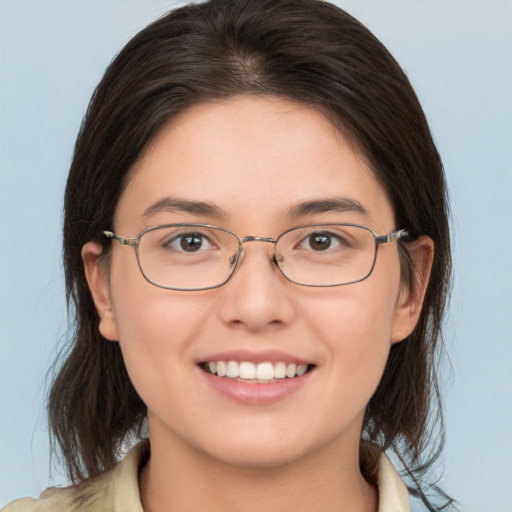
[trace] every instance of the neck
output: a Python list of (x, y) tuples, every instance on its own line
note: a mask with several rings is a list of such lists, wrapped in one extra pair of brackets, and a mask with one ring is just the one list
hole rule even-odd
[(182, 512), (208, 511), (213, 512), (260, 512), (264, 510), (277, 510), (281, 512), (377, 512), (377, 491), (365, 481), (359, 470), (359, 457), (358, 444), (350, 451), (335, 442), (312, 454), (308, 454), (286, 464), (267, 467), (246, 467), (234, 466), (198, 451), (177, 439), (169, 440), (159, 439), (159, 436), (151, 436), (152, 455), (140, 474), (140, 487), (142, 504), (145, 512), (161, 512), (165, 511)]

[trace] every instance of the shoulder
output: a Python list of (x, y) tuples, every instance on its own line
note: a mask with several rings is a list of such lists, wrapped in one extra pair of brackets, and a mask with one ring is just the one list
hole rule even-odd
[(77, 494), (75, 486), (63, 488), (52, 487), (46, 490), (40, 495), (38, 499), (28, 498), (23, 498), (13, 501), (5, 507), (1, 509), (1, 512), (66, 512), (75, 510), (74, 503), (76, 502)]
[(36, 499), (26, 498), (15, 500), (0, 510), (0, 512), (100, 512), (104, 511), (135, 512), (142, 512), (138, 486), (138, 474), (140, 466), (147, 458), (150, 446), (146, 443), (138, 443), (114, 469), (82, 483), (66, 487), (53, 487), (46, 490)]
[(97, 510), (94, 508), (104, 501), (105, 489), (108, 488), (108, 479), (103, 477), (101, 478), (95, 478), (83, 484), (75, 485), (67, 487), (52, 487), (45, 490), (37, 499), (29, 498), (24, 498), (13, 501), (1, 510), (1, 512), (83, 512), (91, 510)]

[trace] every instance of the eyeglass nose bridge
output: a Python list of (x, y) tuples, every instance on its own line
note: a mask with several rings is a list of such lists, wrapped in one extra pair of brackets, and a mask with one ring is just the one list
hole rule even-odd
[(274, 252), (272, 256), (272, 262), (279, 268), (279, 263), (283, 258), (276, 253), (275, 249), (278, 239), (269, 237), (247, 236), (239, 237), (239, 249), (238, 256), (235, 267), (230, 277), (237, 271), (243, 259), (245, 253), (244, 248), (244, 244), (247, 242), (259, 242), (270, 243), (274, 244)]
[(261, 242), (276, 243), (278, 239), (266, 237), (249, 236), (245, 236), (241, 238), (240, 237), (240, 242), (242, 245), (242, 247), (245, 242), (253, 242), (251, 241)]

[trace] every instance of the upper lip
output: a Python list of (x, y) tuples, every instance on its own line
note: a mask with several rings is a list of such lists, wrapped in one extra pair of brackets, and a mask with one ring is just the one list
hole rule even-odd
[(199, 360), (198, 363), (203, 363), (221, 361), (235, 361), (240, 362), (244, 361), (251, 362), (256, 364), (265, 362), (278, 363), (276, 362), (294, 363), (298, 365), (307, 364), (312, 364), (311, 361), (277, 350), (250, 351), (244, 350), (233, 350), (231, 351), (226, 351), (210, 354)]

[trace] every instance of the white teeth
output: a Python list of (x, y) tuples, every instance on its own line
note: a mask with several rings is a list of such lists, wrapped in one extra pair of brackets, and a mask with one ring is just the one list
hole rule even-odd
[(239, 374), (240, 378), (245, 379), (255, 379), (257, 373), (255, 364), (250, 362), (241, 362), (239, 366)]
[(221, 377), (225, 377), (250, 381), (268, 382), (279, 379), (299, 377), (305, 374), (308, 368), (307, 364), (298, 365), (294, 363), (287, 364), (283, 362), (265, 362), (257, 364), (246, 361), (239, 362), (235, 361), (213, 361), (206, 363), (205, 367), (212, 374)]
[(296, 373), (296, 368), (297, 368), (295, 364), (291, 363), (292, 364), (289, 364), (286, 371), (286, 375), (288, 378), (292, 378), (295, 377)]
[(257, 365), (256, 375), (258, 380), (270, 380), (274, 378), (274, 371), (273, 364), (269, 362), (264, 362), (266, 363), (261, 363)]
[(233, 361), (229, 361), (227, 364), (226, 376), (230, 378), (237, 378), (240, 376), (239, 371), (239, 365), (237, 362)]
[(283, 362), (279, 362), (274, 364), (274, 378), (281, 379), (286, 377), (286, 364)]
[(296, 370), (297, 376), (301, 376), (302, 375), (306, 372), (307, 368), (307, 365), (303, 364), (304, 365), (298, 365)]
[(223, 361), (219, 361), (216, 363), (217, 369), (217, 374), (219, 377), (223, 377), (226, 376), (226, 363)]

